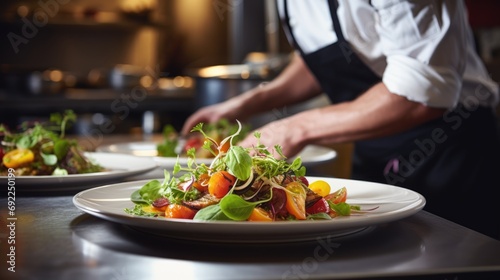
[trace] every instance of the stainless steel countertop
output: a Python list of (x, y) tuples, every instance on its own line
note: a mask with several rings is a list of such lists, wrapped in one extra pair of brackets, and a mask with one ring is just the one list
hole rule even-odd
[(391, 277), (414, 279), (500, 279), (500, 242), (423, 211), (402, 220), (370, 228), (359, 234), (336, 239), (325, 237), (312, 242), (266, 245), (251, 244), (245, 245), (208, 243), (179, 240), (144, 233), (137, 229), (100, 219), (82, 212), (72, 204), (72, 195), (28, 196), (18, 193), (16, 198), (15, 245), (15, 272), (8, 271), (9, 237), (7, 200), (6, 196), (0, 199), (1, 256), (0, 279), (234, 279), (364, 279), (378, 277), (384, 279)]
[[(500, 242), (424, 211), (404, 219), (364, 230), (360, 233), (339, 238), (324, 236), (310, 242), (274, 244), (227, 244), (175, 239), (144, 232), (138, 229), (104, 220), (85, 213), (74, 206), (72, 200), (77, 191), (41, 194), (26, 193), (19, 187), (15, 197), (15, 220), (8, 214), (7, 182), (1, 181), (0, 199), (0, 279), (128, 279), (132, 280), (147, 279), (361, 279), (401, 279), (500, 279)], [(92, 150), (97, 146), (112, 143), (145, 140), (143, 135), (121, 136), (92, 139), (84, 138), (79, 139), (84, 146)], [(9, 272), (10, 248), (15, 245), (15, 272)], [(157, 170), (127, 181), (154, 177), (159, 178), (162, 173)], [(14, 231), (7, 225), (15, 221)], [(158, 135), (153, 135), (150, 140), (157, 139)], [(16, 244), (9, 244), (14, 238)]]

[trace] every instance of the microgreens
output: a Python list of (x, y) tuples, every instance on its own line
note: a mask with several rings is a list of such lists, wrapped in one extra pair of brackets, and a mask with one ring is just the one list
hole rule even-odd
[[(209, 136), (206, 131), (203, 123), (197, 124), (190, 132), (200, 132), (205, 138), (204, 148), (212, 152), (215, 157), (209, 165), (195, 163), (196, 153), (194, 147), (187, 151), (188, 161), (186, 166), (180, 165), (178, 157), (173, 170), (173, 176), (184, 170), (185, 174), (179, 177), (173, 177), (166, 170), (164, 183), (154, 180), (148, 183), (132, 195), (132, 200), (138, 203), (150, 203), (160, 197), (167, 198), (172, 204), (197, 199), (201, 192), (194, 188), (182, 186), (192, 185), (188, 182), (194, 182), (202, 176), (211, 175), (222, 170), (227, 171), (238, 179), (231, 190), (216, 204), (205, 207), (198, 211), (193, 219), (200, 220), (246, 220), (250, 215), (256, 206), (268, 202), (272, 199), (273, 192), (268, 190), (269, 195), (264, 195), (258, 189), (250, 196), (240, 196), (234, 191), (237, 184), (248, 183), (255, 180), (262, 180), (264, 185), (285, 189), (275, 179), (285, 174), (293, 174), (298, 177), (305, 175), (305, 169), (299, 156), (290, 163), (284, 155), (281, 146), (277, 145), (273, 146), (274, 151), (281, 157), (277, 158), (260, 142), (261, 132), (255, 131), (253, 135), (257, 140), (257, 144), (252, 147), (233, 146), (234, 139), (242, 132), (242, 124), (238, 121), (238, 129), (219, 142)], [(229, 142), (228, 151), (220, 148)]]
[(64, 139), (66, 129), (70, 122), (76, 122), (76, 114), (71, 110), (67, 110), (63, 113), (65, 114), (57, 113), (51, 114), (50, 118), (50, 122), (52, 122), (60, 126), (60, 137)]

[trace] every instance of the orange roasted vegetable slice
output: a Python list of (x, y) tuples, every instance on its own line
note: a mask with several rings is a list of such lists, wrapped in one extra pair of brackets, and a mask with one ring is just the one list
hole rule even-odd
[(169, 218), (188, 219), (193, 219), (196, 213), (196, 211), (186, 206), (178, 204), (171, 204), (166, 207), (165, 214), (165, 218)]
[(273, 220), (269, 213), (264, 209), (259, 207), (255, 207), (252, 211), (252, 212), (248, 219), (246, 220), (251, 221), (257, 221), (272, 222)]
[(225, 196), (229, 191), (235, 182), (236, 178), (228, 172), (223, 170), (219, 171), (218, 171), (211, 175), (208, 185), (208, 189), (209, 193), (217, 198), (221, 198)]
[(286, 196), (287, 200), (286, 203), (286, 208), (289, 213), (299, 220), (306, 220), (306, 211), (305, 207), (306, 197), (306, 191), (303, 186), (301, 182), (296, 181), (289, 183), (286, 187)]

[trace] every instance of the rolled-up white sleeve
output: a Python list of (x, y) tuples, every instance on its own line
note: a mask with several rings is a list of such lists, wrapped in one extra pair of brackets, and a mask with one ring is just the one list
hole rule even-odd
[(440, 1), (425, 0), (413, 1), (389, 0), (375, 0), (371, 2), (377, 10), (378, 22), (376, 29), (379, 34), (382, 51), (386, 58), (387, 66), (382, 76), (382, 80), (392, 93), (403, 96), (410, 100), (422, 103), (432, 107), (452, 108), (459, 102), (468, 43), (466, 33), (465, 26), (460, 18), (464, 13), (458, 10), (464, 8), (456, 0)]
[(406, 97), (409, 100), (425, 104), (431, 107), (439, 107), (450, 108), (454, 106), (458, 103), (462, 82), (460, 75), (455, 71), (446, 67), (433, 67), (423, 64), (422, 62), (407, 56), (394, 55), (387, 58), (388, 65), (383, 75), (382, 81), (392, 93)]

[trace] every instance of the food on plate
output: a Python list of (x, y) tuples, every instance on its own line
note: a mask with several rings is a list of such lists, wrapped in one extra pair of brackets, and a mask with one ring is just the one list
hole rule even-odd
[[(331, 194), (331, 187), (326, 181), (318, 180), (310, 183), (305, 175), (306, 171), (299, 156), (290, 163), (286, 161), (278, 144), (271, 150), (261, 144), (250, 148), (234, 145), (234, 139), (240, 134), (240, 129), (220, 141), (213, 140), (204, 132), (202, 122), (193, 129), (204, 135), (213, 145), (202, 146), (215, 156), (209, 165), (196, 163), (195, 148), (187, 150), (188, 158), (187, 166), (182, 166), (177, 162), (174, 167), (172, 176), (167, 170), (163, 181), (151, 180), (132, 193), (130, 197), (135, 206), (124, 210), (131, 215), (185, 219), (204, 220), (273, 221), (331, 219), (340, 216), (347, 216), (353, 213), (363, 213), (360, 207), (346, 203), (347, 189), (342, 187)], [(260, 133), (255, 131), (254, 136), (260, 141)], [(174, 176), (182, 170), (182, 176)]]
[[(181, 138), (179, 134), (172, 125), (167, 125), (164, 127), (162, 135), (163, 139), (161, 143), (157, 145), (157, 152), (158, 156), (167, 157), (187, 156), (187, 151), (192, 148), (195, 148), (197, 158), (212, 158), (216, 156), (210, 149), (203, 149), (203, 145), (215, 145), (230, 135), (233, 135), (239, 128), (237, 124), (231, 123), (225, 118), (214, 123), (204, 124), (204, 134), (196, 130), (192, 130), (190, 134)], [(238, 135), (234, 137), (234, 143), (240, 141), (249, 133), (249, 126), (243, 126)], [(178, 145), (181, 145), (180, 152), (175, 150)], [(229, 143), (227, 143), (225, 149), (229, 148)], [(215, 148), (213, 151), (217, 151)]]
[(82, 149), (75, 140), (70, 140), (65, 138), (65, 130), (70, 123), (76, 121), (76, 116), (73, 111), (67, 110), (63, 114), (55, 113), (50, 116), (49, 122), (45, 123), (36, 122), (32, 124), (23, 123), (19, 131), (13, 132), (3, 125), (0, 125), (0, 137), (1, 141), (0, 152), (1, 165), (0, 166), (0, 175), (6, 175), (10, 172), (15, 172), (16, 176), (31, 175), (63, 175), (89, 173), (103, 171), (103, 167), (86, 157)]

